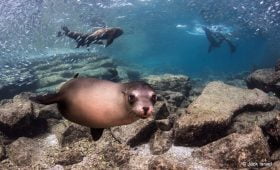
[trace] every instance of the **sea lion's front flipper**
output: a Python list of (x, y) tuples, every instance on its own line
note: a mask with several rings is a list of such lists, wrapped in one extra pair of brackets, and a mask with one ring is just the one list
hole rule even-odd
[(112, 38), (108, 38), (110, 39), (107, 39), (105, 46), (106, 47), (107, 47), (111, 44), (113, 43), (114, 39)]
[(56, 103), (60, 101), (61, 97), (62, 96), (58, 93), (53, 93), (55, 94), (38, 95), (40, 96), (30, 97), (29, 99), (34, 102), (41, 104), (47, 105)]
[(233, 54), (236, 50), (236, 47), (230, 40), (226, 39), (225, 40), (229, 46), (231, 54), (232, 52)]
[(92, 128), (90, 129), (91, 133), (92, 139), (95, 141), (99, 140), (103, 133), (104, 129), (102, 128)]

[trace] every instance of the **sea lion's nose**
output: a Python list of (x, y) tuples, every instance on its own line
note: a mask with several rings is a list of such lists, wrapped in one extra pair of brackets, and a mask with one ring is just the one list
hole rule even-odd
[(148, 115), (147, 114), (149, 110), (149, 107), (143, 107), (144, 115)]

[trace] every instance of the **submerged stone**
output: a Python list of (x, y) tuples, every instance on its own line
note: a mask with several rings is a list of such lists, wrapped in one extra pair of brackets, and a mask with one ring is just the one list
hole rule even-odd
[(265, 167), (260, 164), (263, 163), (270, 163), (269, 148), (265, 138), (262, 133), (262, 131), (259, 127), (255, 127), (250, 133), (246, 134), (239, 134), (235, 133), (199, 148), (192, 153), (193, 156), (201, 159), (200, 163), (208, 166), (211, 165), (211, 168), (254, 168), (260, 168)]
[(246, 80), (246, 81), (248, 88), (252, 89), (254, 88), (258, 88), (266, 92), (272, 92), (276, 94), (278, 97), (280, 94), (280, 71), (277, 71), (277, 72), (273, 69), (259, 69), (261, 70), (257, 70), (249, 75)]
[(167, 90), (175, 92), (180, 92), (184, 94), (186, 96), (188, 96), (190, 89), (191, 89), (190, 78), (184, 75), (176, 75), (168, 74), (165, 74), (161, 75), (152, 75), (145, 77), (144, 76), (144, 80), (157, 90), (162, 91), (167, 91)]
[(267, 94), (257, 89), (251, 90), (238, 88), (233, 86), (227, 85), (221, 82), (210, 82), (203, 91), (201, 95), (186, 109), (187, 113), (183, 114), (178, 120), (175, 125), (175, 144), (179, 145), (196, 146), (200, 146), (206, 144), (219, 138), (224, 135), (233, 117), (234, 116), (243, 111), (250, 110), (272, 110), (275, 104), (270, 98)]

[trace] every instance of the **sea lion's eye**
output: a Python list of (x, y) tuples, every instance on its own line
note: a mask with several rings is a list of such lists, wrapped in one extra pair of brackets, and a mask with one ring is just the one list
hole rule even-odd
[(154, 94), (153, 96), (152, 94), (151, 100), (153, 104), (155, 104), (157, 100), (157, 96)]
[(136, 99), (135, 95), (129, 95), (128, 98), (129, 103), (132, 104), (136, 101)]

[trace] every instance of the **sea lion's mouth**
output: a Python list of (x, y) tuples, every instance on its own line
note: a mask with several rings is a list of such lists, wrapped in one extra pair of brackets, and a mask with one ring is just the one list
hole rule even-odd
[(151, 116), (149, 115), (136, 115), (137, 117), (142, 119), (146, 119)]

